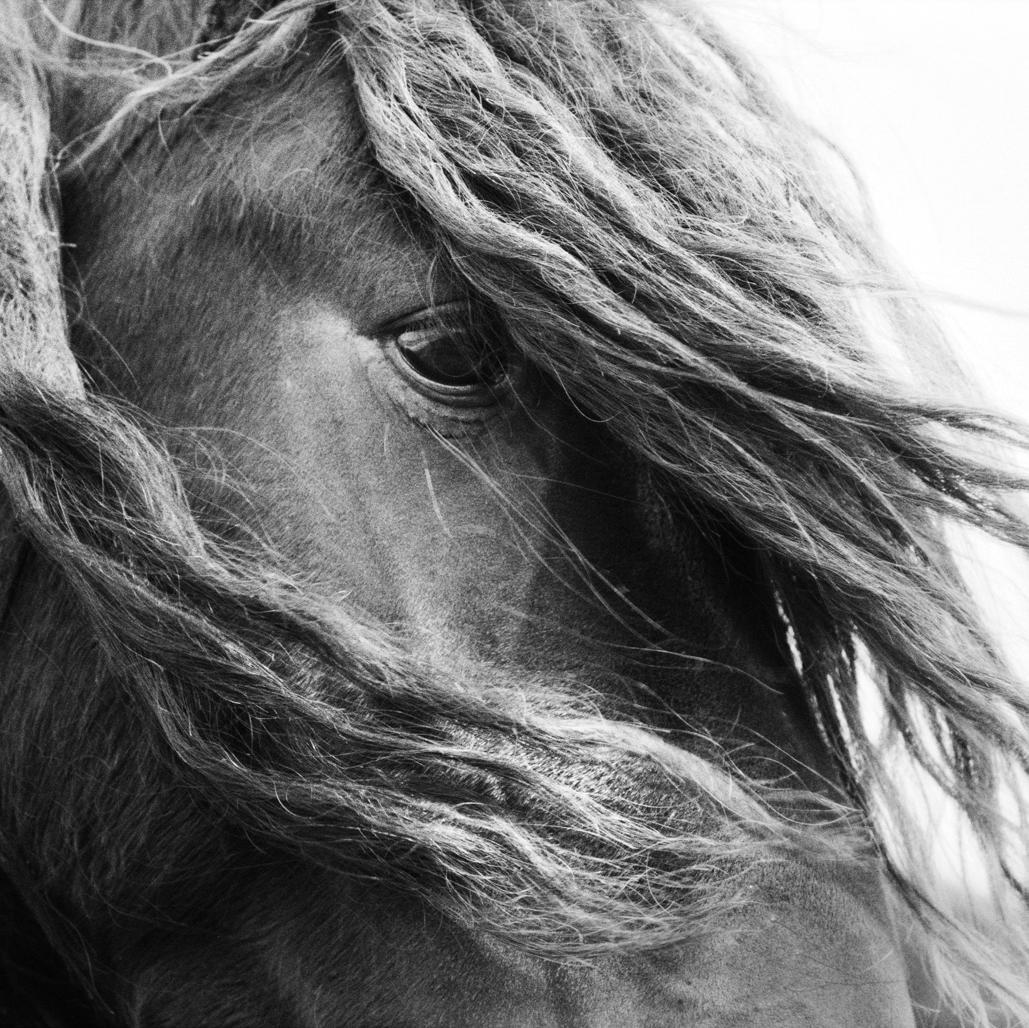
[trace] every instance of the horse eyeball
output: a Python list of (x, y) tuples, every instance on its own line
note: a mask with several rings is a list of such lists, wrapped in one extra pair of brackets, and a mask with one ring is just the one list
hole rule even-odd
[(444, 325), (408, 329), (398, 334), (394, 344), (399, 354), (414, 372), (431, 382), (442, 386), (473, 388), (494, 385), (502, 378), (503, 370), (497, 355), (489, 346), (470, 338), (467, 333)]
[(395, 370), (407, 385), (433, 402), (452, 407), (488, 407), (496, 404), (509, 387), (509, 361), (500, 342), (504, 337), (499, 328), (476, 316), (465, 301), (426, 308), (394, 322), (380, 333), (380, 339)]

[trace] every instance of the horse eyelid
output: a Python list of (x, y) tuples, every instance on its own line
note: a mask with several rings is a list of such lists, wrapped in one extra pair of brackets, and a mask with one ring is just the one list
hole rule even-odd
[(392, 319), (385, 323), (373, 334), (380, 337), (396, 339), (410, 331), (415, 332), (433, 328), (451, 327), (466, 330), (470, 320), (470, 313), (467, 301), (453, 301), (414, 310)]
[(424, 327), (405, 329), (392, 337), (400, 348), (409, 351), (420, 353), (427, 349), (430, 344), (451, 333), (465, 333), (466, 331), (463, 327), (444, 324), (431, 324)]

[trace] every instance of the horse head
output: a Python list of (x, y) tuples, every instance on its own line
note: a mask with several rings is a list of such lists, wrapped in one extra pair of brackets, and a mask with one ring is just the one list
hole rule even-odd
[[(913, 923), (966, 976), (959, 988), (1018, 1006), (1019, 939), (967, 941), (889, 826), (900, 802), (879, 737), (887, 726), (977, 829), (1001, 879), (1017, 875), (1001, 811), (1001, 770), (1025, 760), (1026, 695), (1005, 673), (952, 568), (941, 524), (965, 520), (1021, 545), (1027, 534), (1002, 497), (1022, 483), (967, 454), (950, 437), (990, 432), (986, 416), (905, 390), (877, 356), (855, 283), (890, 283), (871, 236), (826, 184), (814, 142), (700, 12), (661, 5), (387, 0), (357, 3), (82, 4), (56, 28), (41, 19), (6, 56), (22, 150), (8, 177), (24, 189), (8, 206), (41, 285), (6, 287), (36, 319), (5, 317), (1, 453), (10, 522), (0, 697), (9, 739), (0, 782), (5, 900), (16, 930), (4, 954), (11, 1014), (30, 1023), (384, 1025), (914, 1025), (902, 933)], [(865, 286), (893, 331), (931, 336), (915, 309)], [(47, 178), (36, 123), (47, 110), (63, 163)], [(60, 192), (61, 273), (50, 234), (49, 180)], [(861, 664), (881, 708), (879, 728), (858, 693)]]

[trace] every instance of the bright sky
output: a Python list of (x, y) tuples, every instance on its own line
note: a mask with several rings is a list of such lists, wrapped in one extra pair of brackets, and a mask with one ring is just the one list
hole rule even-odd
[(920, 283), (979, 302), (1025, 312), (1023, 320), (948, 306), (941, 314), (989, 393), (1014, 413), (1029, 416), (1029, 60), (1029, 0), (707, 0), (726, 26), (761, 59), (796, 105), (848, 153), (866, 182), (886, 238)]

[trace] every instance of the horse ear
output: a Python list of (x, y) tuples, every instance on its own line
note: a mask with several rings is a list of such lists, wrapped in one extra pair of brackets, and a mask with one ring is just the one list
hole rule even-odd
[[(50, 162), (50, 123), (46, 92), (32, 60), (28, 29), (24, 28), (24, 47), (20, 47), (15, 33), (18, 26), (6, 25), (4, 42), (0, 42), (0, 397), (19, 375), (52, 389), (78, 394), (83, 392), (82, 379), (68, 344), (66, 310), (61, 288), (59, 243)], [(23, 545), (12, 520), (5, 498), (0, 491), (0, 613), (2, 617)], [(0, 420), (6, 414), (0, 398)]]

